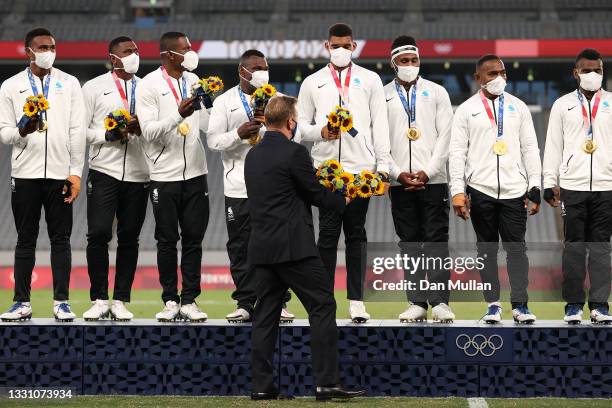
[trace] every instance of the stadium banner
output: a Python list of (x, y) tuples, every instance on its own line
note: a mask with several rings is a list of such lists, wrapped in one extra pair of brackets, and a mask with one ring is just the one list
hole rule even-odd
[[(234, 283), (228, 266), (203, 266), (201, 269), (201, 287), (204, 289), (235, 289)], [(134, 281), (132, 289), (160, 289), (158, 266), (139, 265), (136, 270)], [(32, 289), (51, 289), (53, 285), (52, 271), (50, 266), (35, 266), (32, 275)], [(70, 284), (70, 288), (75, 289), (89, 289), (91, 285), (87, 267), (86, 265), (75, 266), (71, 269)], [(2, 266), (0, 269), (0, 289), (13, 289), (15, 284), (13, 270), (13, 266)], [(342, 266), (337, 266), (335, 290), (346, 290), (346, 269)], [(109, 267), (109, 284), (111, 288), (114, 284), (115, 266)]]
[[(580, 50), (590, 47), (598, 49), (603, 55), (612, 55), (612, 39), (501, 39), (497, 40), (419, 40), (420, 56), (425, 59), (450, 59), (477, 58), (485, 54), (494, 53), (501, 57), (516, 58), (547, 58), (574, 57)], [(202, 60), (236, 60), (245, 50), (253, 48), (260, 50), (270, 59), (296, 61), (307, 60), (328, 59), (323, 40), (261, 40), (227, 41), (213, 40), (209, 41), (192, 41), (193, 49), (197, 51)], [(105, 60), (108, 54), (108, 43), (101, 41), (59, 41), (57, 47), (59, 61), (74, 60)], [(357, 40), (357, 48), (354, 53), (355, 58), (370, 59), (388, 59), (391, 40)], [(0, 60), (13, 60), (25, 58), (23, 42), (0, 42)], [(141, 58), (146, 60), (159, 59), (159, 46), (157, 41), (138, 41)]]

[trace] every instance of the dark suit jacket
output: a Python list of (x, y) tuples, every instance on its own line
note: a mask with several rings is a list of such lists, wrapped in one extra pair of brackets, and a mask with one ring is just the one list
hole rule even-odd
[(343, 212), (346, 200), (341, 195), (331, 192), (318, 183), (309, 153), (304, 146), (290, 141), (282, 133), (267, 131), (259, 144), (250, 150), (246, 157), (244, 171), (249, 203), (251, 229), (248, 253), (249, 264), (272, 264), (298, 260), (311, 256), (319, 256), (315, 241), (311, 205)]

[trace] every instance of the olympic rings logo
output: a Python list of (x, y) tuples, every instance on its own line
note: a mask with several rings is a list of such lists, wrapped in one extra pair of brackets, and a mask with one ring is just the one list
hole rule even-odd
[(463, 351), (466, 356), (473, 357), (479, 354), (485, 357), (491, 357), (495, 352), (503, 347), (503, 340), (500, 335), (494, 334), (488, 337), (482, 334), (477, 334), (471, 337), (467, 334), (460, 334), (456, 339), (455, 343), (457, 348)]

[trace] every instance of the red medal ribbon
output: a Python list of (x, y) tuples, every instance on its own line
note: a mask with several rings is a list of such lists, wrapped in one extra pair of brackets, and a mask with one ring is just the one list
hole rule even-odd
[(329, 64), (328, 67), (331, 73), (338, 91), (341, 98), (342, 103), (345, 107), (348, 103), (348, 94), (350, 82), (351, 74), (351, 66), (348, 67), (348, 71), (345, 80), (344, 87), (341, 83), (338, 75), (335, 70), (331, 64)]
[(114, 81), (121, 98), (126, 111), (130, 112), (127, 96), (123, 88), (120, 83), (119, 79), (114, 71), (113, 70), (112, 74)]
[(497, 125), (492, 111), (490, 105), (489, 107), (487, 99), (482, 91), (479, 92), (481, 100), (484, 106), (493, 128), (497, 128)]
[(580, 98), (583, 121), (583, 125), (586, 131), (588, 136), (592, 135), (592, 124), (596, 117), (597, 112), (601, 97), (601, 90), (598, 90), (595, 95), (595, 100), (592, 107), (591, 112), (591, 116), (590, 121), (587, 122), (587, 117), (588, 115), (583, 103), (582, 102), (582, 98)]
[(174, 96), (178, 106), (180, 106), (180, 100), (177, 92), (164, 66), (161, 67), (162, 74), (168, 85)]

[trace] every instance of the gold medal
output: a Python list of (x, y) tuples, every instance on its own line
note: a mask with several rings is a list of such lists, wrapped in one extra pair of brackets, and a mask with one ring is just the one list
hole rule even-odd
[(412, 140), (410, 141), (415, 141), (419, 139), (421, 135), (421, 133), (419, 129), (412, 127), (408, 129), (407, 134), (408, 139)]
[(187, 136), (190, 130), (190, 126), (184, 121), (179, 124), (178, 129), (179, 133), (183, 136)]
[(493, 147), (493, 151), (496, 155), (501, 156), (506, 154), (507, 152), (507, 145), (503, 140), (499, 140), (494, 143)]
[(43, 133), (41, 132), (45, 132), (48, 128), (48, 125), (46, 121), (42, 119), (40, 119), (40, 121), (38, 125), (37, 131)]
[(585, 141), (583, 144), (583, 148), (584, 152), (588, 154), (592, 154), (597, 148), (597, 144), (592, 140), (585, 140)]
[(261, 136), (258, 134), (248, 139), (248, 143), (253, 146), (257, 144), (261, 141)]

